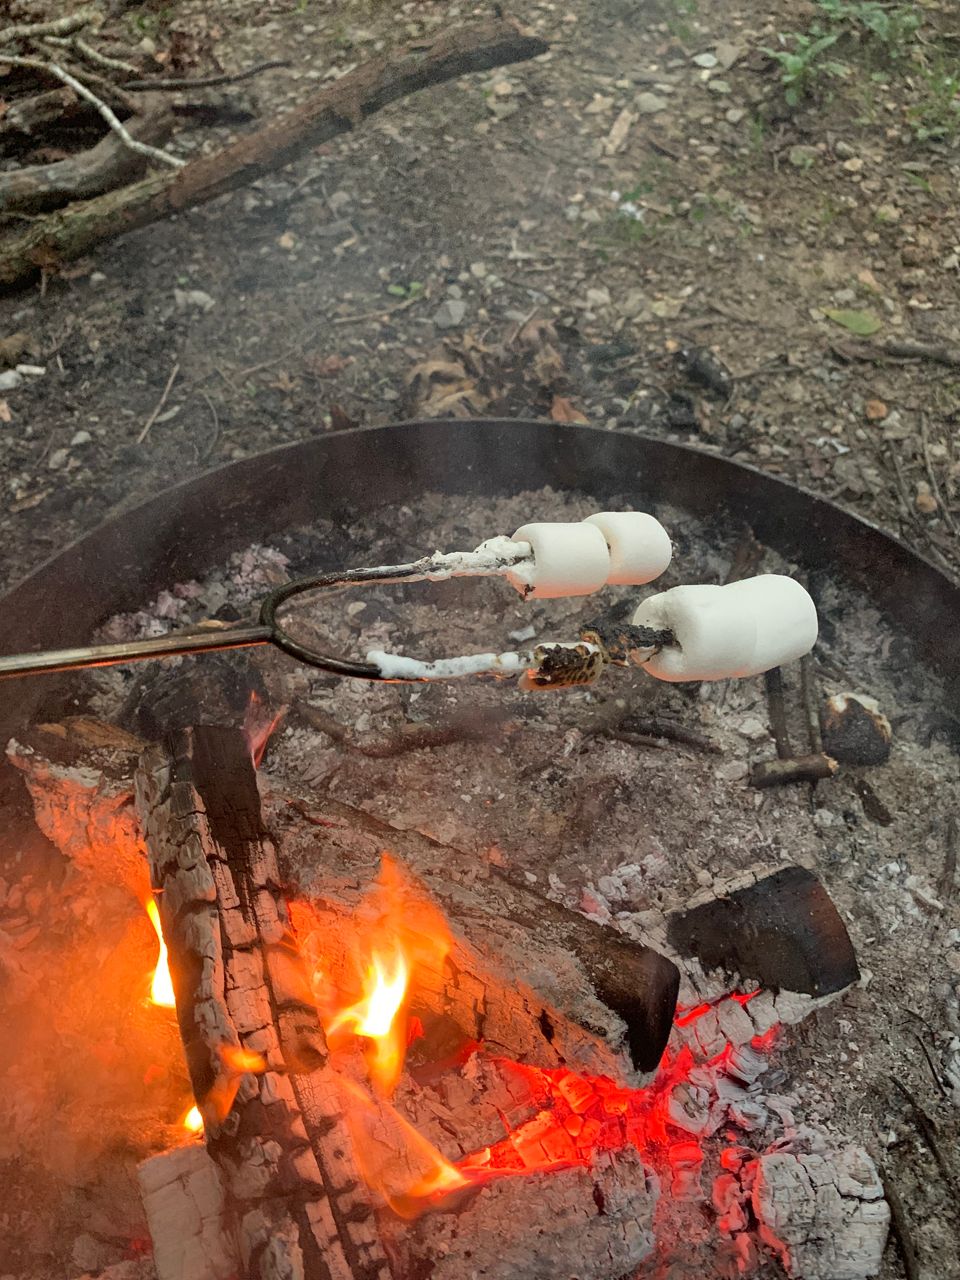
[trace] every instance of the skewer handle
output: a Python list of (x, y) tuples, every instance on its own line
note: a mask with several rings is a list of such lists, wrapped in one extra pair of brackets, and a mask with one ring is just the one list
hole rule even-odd
[(241, 627), (218, 629), (191, 634), (169, 635), (137, 641), (39, 652), (0, 657), (0, 679), (29, 674), (61, 672), (121, 664), (148, 659), (256, 646), (271, 643), (273, 637), (271, 628), (260, 624)]

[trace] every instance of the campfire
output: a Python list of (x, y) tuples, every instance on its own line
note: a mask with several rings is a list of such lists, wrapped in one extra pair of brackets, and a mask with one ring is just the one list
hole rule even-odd
[[(151, 1263), (159, 1280), (302, 1277), (306, 1280), (462, 1280), (760, 1275), (771, 1266), (808, 1280), (855, 1280), (877, 1273), (890, 1217), (876, 1167), (864, 1149), (806, 1119), (786, 1064), (798, 1033), (861, 978), (844, 919), (811, 867), (750, 839), (768, 787), (819, 776), (806, 760), (829, 759), (823, 741), (733, 770), (707, 735), (655, 710), (643, 722), (618, 704), (620, 672), (606, 672), (612, 715), (597, 718), (598, 695), (577, 678), (564, 693), (541, 693), (542, 684), (445, 685), (434, 670), (400, 702), (408, 659), (383, 621), (398, 597), (377, 586), (357, 610), (339, 609), (333, 639), (345, 654), (354, 635), (388, 680), (356, 686), (295, 672), (279, 654), (250, 669), (234, 658), (201, 669), (188, 658), (133, 687), (117, 670), (97, 676), (100, 716), (34, 726), (7, 753), (26, 785), (38, 826), (80, 873), (130, 902), (131, 938), (113, 998), (137, 1008), (145, 1108), (155, 1108), (150, 1154), (136, 1170)], [(663, 653), (709, 598), (669, 585), (647, 598), (642, 618), (559, 599), (555, 633), (600, 651), (608, 668), (638, 640)], [(523, 655), (525, 597), (504, 607), (496, 582), (483, 583), (471, 614), (467, 582), (439, 582), (409, 625), (420, 653), (470, 653), (481, 627), (495, 632), (498, 606)], [(717, 832), (676, 846), (672, 867), (651, 832), (683, 828), (665, 800), (671, 789), (691, 795), (708, 766), (727, 805)], [(574, 867), (569, 832), (580, 842), (622, 842), (573, 902), (561, 879)], [(797, 743), (807, 706), (791, 673), (785, 682), (768, 679), (763, 696)], [(234, 700), (233, 727), (200, 722), (198, 689), (223, 699), (226, 667), (247, 685)], [(840, 720), (873, 716), (889, 751), (891, 730), (878, 708), (848, 697), (831, 699), (823, 731), (836, 737)], [(257, 551), (238, 564), (253, 599), (284, 568)], [(684, 704), (666, 659), (652, 681), (675, 714)], [(141, 735), (161, 707), (172, 725), (151, 743)], [(108, 724), (120, 693), (133, 710), (123, 731)], [(558, 850), (554, 865), (523, 860), (525, 845)], [(713, 838), (723, 843), (723, 874), (704, 873)], [(700, 680), (716, 656), (683, 646)], [(306, 602), (290, 621), (315, 643)], [(542, 722), (560, 745), (537, 758)], [(629, 823), (638, 795), (650, 832)], [(421, 698), (430, 722), (406, 723)], [(743, 800), (727, 800), (730, 780), (744, 786)], [(663, 743), (688, 753), (669, 765)], [(597, 742), (598, 759), (585, 761), (584, 741)]]

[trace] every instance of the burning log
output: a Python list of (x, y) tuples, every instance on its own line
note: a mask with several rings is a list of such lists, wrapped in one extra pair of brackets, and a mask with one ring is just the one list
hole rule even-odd
[[(495, 943), (482, 949), (447, 930), (413, 878), (389, 865), (384, 874), (393, 905), (375, 897), (369, 909), (381, 923), (391, 910), (417, 978), (406, 1023), (395, 1023), (399, 995), (386, 1022), (373, 1001), (392, 999), (393, 961), (382, 960), (382, 981), (362, 1002), (318, 1022), (321, 986), (345, 982), (349, 895), (334, 870), (328, 900), (294, 911), (299, 937), (281, 893), (276, 849), (265, 829), (249, 748), (237, 731), (197, 727), (174, 736), (169, 750), (154, 747), (145, 756), (135, 784), (170, 960), (179, 1024), (211, 1155), (222, 1177), (241, 1274), (254, 1279), (302, 1275), (317, 1280), (430, 1274), (455, 1280), (473, 1258), (486, 1257), (489, 1277), (535, 1277), (576, 1264), (582, 1276), (606, 1277), (613, 1256), (618, 1270), (626, 1273), (652, 1249), (653, 1182), (636, 1150), (609, 1167), (587, 1168), (567, 1130), (535, 1128), (543, 1102), (541, 1077), (519, 1075), (486, 1058), (475, 1067), (476, 1105), (453, 1110), (450, 1090), (435, 1097), (427, 1085), (484, 1041), (515, 1057), (568, 1075), (567, 1061), (608, 1080), (631, 1077), (633, 1066), (623, 1053), (624, 1025), (604, 1008), (582, 973), (562, 950), (568, 938), (586, 952), (590, 930), (568, 928), (551, 947), (509, 919), (510, 911), (530, 921), (532, 906), (510, 884), (496, 885), (507, 910)], [(549, 1188), (511, 1176), (487, 1185), (495, 1170), (482, 1161), (465, 1174), (451, 1160), (493, 1149), (507, 1117), (518, 1126), (533, 1125), (518, 1172), (552, 1171)], [(469, 1201), (497, 1202), (499, 1221), (525, 1223), (537, 1201), (541, 1226), (534, 1238), (492, 1235)], [(566, 989), (565, 1003), (579, 1008), (579, 1022), (509, 970), (511, 965)], [(487, 933), (496, 917), (459, 885), (450, 895), (457, 919), (474, 913)], [(450, 1198), (460, 1211), (402, 1231), (397, 1222)], [(405, 1050), (407, 1034), (416, 1035), (406, 1076), (389, 1103), (400, 1067), (382, 1055)], [(312, 946), (308, 928), (320, 931), (322, 972), (305, 964)], [(367, 1050), (339, 1047), (346, 1021), (353, 1023)], [(616, 947), (608, 955), (606, 981), (627, 957)], [(653, 953), (634, 946), (649, 985)], [(602, 1095), (590, 1086), (580, 1107), (602, 1107)], [(407, 1030), (391, 1048), (390, 1026)], [(605, 969), (593, 937), (596, 974)], [(380, 1094), (364, 1082), (365, 1065)], [(584, 1216), (599, 1220), (588, 1233)]]

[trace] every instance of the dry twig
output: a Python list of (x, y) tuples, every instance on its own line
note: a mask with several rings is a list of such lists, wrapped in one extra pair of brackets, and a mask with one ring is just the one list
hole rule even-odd
[(152, 426), (162, 411), (171, 390), (180, 370), (180, 364), (178, 360), (173, 367), (158, 403), (150, 415), (137, 438), (137, 444), (143, 444)]
[(49, 73), (60, 80), (96, 109), (109, 126), (122, 140), (129, 149), (178, 169), (184, 166), (186, 162), (160, 149), (141, 142), (132, 136), (110, 107), (79, 80), (56, 63), (30, 57), (15, 56), (4, 53), (0, 55), (0, 63), (31, 68)]
[(880, 1166), (879, 1171), (885, 1197), (890, 1207), (893, 1230), (899, 1245), (907, 1280), (920, 1280), (921, 1274), (916, 1250), (902, 1201), (896, 1188), (883, 1166)]
[(214, 87), (241, 82), (254, 77), (270, 69), (287, 68), (292, 64), (282, 59), (271, 59), (259, 63), (240, 72), (234, 73), (226, 73), (202, 78), (150, 79), (128, 82), (123, 88), (132, 91), (148, 91), (152, 90), (167, 91)]

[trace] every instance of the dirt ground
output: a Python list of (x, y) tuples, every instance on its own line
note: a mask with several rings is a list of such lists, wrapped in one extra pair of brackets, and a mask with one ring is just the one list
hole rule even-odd
[[(0, 395), (0, 587), (8, 586), (105, 517), (177, 480), (276, 445), (347, 426), (457, 413), (572, 418), (697, 444), (812, 487), (893, 531), (955, 576), (960, 570), (960, 457), (955, 436), (960, 378), (958, 21), (950, 5), (904, 5), (921, 23), (872, 32), (863, 15), (899, 7), (782, 0), (772, 7), (747, 0), (583, 0), (536, 4), (518, 0), (509, 10), (550, 41), (550, 53), (534, 62), (453, 83), (393, 105), (343, 140), (234, 195), (116, 242), (31, 289), (0, 299), (0, 339), (25, 334), (24, 359), (45, 370)], [(137, 54), (146, 74), (203, 75), (277, 56), (291, 63), (234, 88), (195, 95), (206, 101), (232, 100), (265, 121), (372, 54), (483, 10), (460, 4), (314, 0), (186, 0), (136, 5), (103, 2), (105, 27)], [(943, 1190), (913, 1173), (915, 1134), (893, 1153), (936, 1277), (952, 1275), (941, 1213)], [(801, 49), (815, 28), (838, 39), (799, 73), (799, 103), (790, 105), (778, 53)], [(173, 148), (185, 156), (223, 144), (228, 130), (182, 133)], [(920, 1074), (909, 1083), (940, 1120), (955, 1113)], [(37, 148), (0, 151), (4, 168), (43, 158)], [(11, 7), (13, 17), (45, 11), (38, 3)], [(881, 1107), (863, 1133), (881, 1137)], [(888, 1275), (903, 1274), (891, 1249)], [(855, 1064), (844, 1075), (856, 1093)]]
[[(0, 337), (23, 332), (43, 373), (8, 393), (0, 431), (0, 581), (9, 584), (112, 511), (191, 473), (350, 421), (377, 423), (441, 411), (579, 414), (615, 429), (664, 433), (783, 474), (853, 507), (956, 570), (957, 365), (883, 357), (823, 311), (880, 324), (874, 340), (932, 343), (952, 360), (959, 344), (956, 85), (949, 77), (957, 47), (949, 6), (909, 5), (924, 23), (912, 36), (867, 37), (852, 18), (829, 53), (837, 69), (808, 73), (809, 97), (791, 109), (768, 48), (792, 49), (832, 3), (659, 0), (647, 4), (518, 3), (514, 13), (550, 41), (551, 52), (535, 62), (456, 82), (391, 106), (357, 132), (245, 191), (113, 243), (36, 289), (0, 301)], [(113, 6), (106, 24), (152, 73), (199, 75), (283, 56), (292, 66), (196, 99), (232, 99), (266, 120), (363, 58), (473, 12), (461, 4), (293, 1), (178, 3)], [(564, 370), (519, 381), (498, 373), (524, 360), (515, 335), (526, 318), (553, 323)], [(729, 388), (710, 392), (676, 351), (710, 348), (734, 376)], [(222, 143), (226, 130), (186, 132), (175, 145), (183, 154)], [(178, 377), (145, 440), (137, 442), (176, 364)], [(31, 150), (7, 158), (8, 167), (39, 158)], [(921, 140), (944, 117), (945, 138)], [(477, 377), (476, 345), (491, 351)]]

